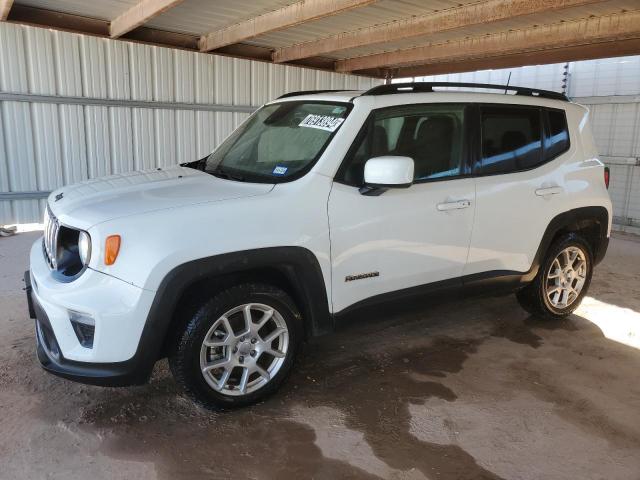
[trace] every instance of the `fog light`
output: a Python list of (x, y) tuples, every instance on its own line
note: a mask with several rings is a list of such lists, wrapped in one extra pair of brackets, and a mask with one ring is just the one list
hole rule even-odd
[(93, 346), (95, 327), (95, 320), (89, 315), (73, 311), (69, 311), (69, 316), (72, 327), (81, 345), (86, 348), (92, 348)]

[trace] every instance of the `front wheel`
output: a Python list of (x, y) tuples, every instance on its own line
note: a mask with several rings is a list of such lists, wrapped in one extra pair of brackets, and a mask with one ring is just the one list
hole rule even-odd
[(190, 397), (207, 407), (220, 407), (227, 408), (247, 405), (261, 400), (276, 390), (283, 382), (291, 369), (301, 336), (301, 321), (299, 312), (290, 297), (283, 291), (272, 286), (260, 284), (246, 284), (230, 288), (220, 293), (200, 307), (176, 340), (175, 348), (169, 358), (171, 370), (178, 383)]
[(552, 244), (547, 253), (538, 273), (533, 282), (517, 292), (517, 298), (522, 307), (530, 313), (549, 319), (557, 319), (565, 317), (577, 309), (587, 292), (591, 281), (593, 264), (590, 246), (582, 237), (572, 232), (560, 238)]

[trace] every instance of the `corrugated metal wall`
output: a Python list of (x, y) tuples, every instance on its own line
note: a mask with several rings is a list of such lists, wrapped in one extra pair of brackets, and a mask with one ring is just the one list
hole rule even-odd
[[(199, 158), (213, 150), (256, 107), (288, 91), (316, 89), (367, 89), (380, 81), (372, 79), (123, 42), (32, 27), (0, 23), (0, 195), (10, 192), (46, 192), (67, 184), (94, 177), (131, 170), (170, 165)], [(17, 200), (0, 200), (0, 224), (41, 222), (44, 200), (21, 199)]]
[(611, 168), (611, 183), (610, 192), (614, 206), (614, 221), (623, 229), (640, 233), (640, 56), (617, 58), (572, 63), (570, 73), (570, 95), (578, 102), (590, 107), (595, 138), (602, 158)]
[(523, 86), (528, 86), (536, 88), (558, 91), (562, 91), (563, 87), (563, 81), (566, 64), (550, 64), (548, 65), (531, 66), (509, 69), (505, 69), (487, 70), (452, 74), (436, 75), (413, 78), (417, 81), (467, 82), (472, 83), (483, 83), (504, 85), (508, 83), (512, 85)]
[(566, 92), (573, 100), (590, 108), (595, 139), (602, 159), (611, 168), (611, 183), (610, 192), (614, 208), (614, 220), (617, 229), (640, 233), (640, 56), (634, 56), (557, 64), (424, 77), (417, 80), (475, 82), (505, 84), (511, 72), (511, 84)]
[[(130, 170), (169, 165), (201, 157), (212, 150), (257, 106), (287, 91), (321, 88), (368, 88), (379, 81), (365, 78), (116, 41), (31, 27), (0, 23), (0, 196), (8, 192), (46, 192), (63, 185), (98, 176)], [(593, 117), (594, 132), (601, 156), (611, 168), (615, 222), (622, 227), (640, 232), (640, 56), (423, 77), (424, 80), (506, 83), (511, 72), (510, 83), (567, 92), (575, 100), (590, 107)], [(0, 200), (0, 224), (25, 223), (41, 220), (43, 199)]]

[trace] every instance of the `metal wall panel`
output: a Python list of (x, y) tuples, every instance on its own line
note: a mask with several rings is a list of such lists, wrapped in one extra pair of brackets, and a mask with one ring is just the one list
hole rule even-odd
[(569, 89), (576, 101), (589, 107), (592, 117), (594, 135), (600, 153), (611, 170), (611, 184), (610, 191), (614, 207), (614, 221), (620, 229), (640, 233), (640, 56), (635, 56), (577, 62), (571, 65)]
[[(588, 105), (591, 113), (595, 140), (604, 161), (611, 169), (610, 192), (614, 206), (614, 222), (640, 234), (640, 100), (630, 103), (609, 103)], [(615, 101), (615, 97), (610, 97), (610, 101)]]
[[(209, 153), (250, 115), (245, 111), (214, 111), (208, 106), (223, 105), (256, 107), (288, 91), (325, 88), (369, 88), (381, 81), (372, 79), (312, 70), (111, 40), (0, 22), (0, 92), (56, 96), (56, 102), (0, 100), (0, 192), (42, 192), (87, 179), (131, 170), (166, 166), (203, 157)], [(0, 224), (38, 222), (42, 217), (43, 200), (0, 200)], [(147, 108), (126, 105), (133, 101), (177, 103), (176, 108)], [(76, 104), (69, 97), (111, 100), (108, 105)]]
[(573, 97), (584, 97), (618, 95), (636, 95), (640, 93), (640, 56), (624, 57), (593, 60), (571, 63), (570, 92)]
[[(6, 156), (0, 162), (0, 191), (9, 191), (9, 174)], [(0, 201), (0, 218), (12, 218), (11, 206), (10, 202), (4, 202)], [(0, 152), (7, 152), (4, 137), (4, 130), (3, 126), (4, 120), (4, 116), (2, 110), (0, 110)]]
[(478, 83), (507, 84), (519, 86), (526, 86), (543, 89), (558, 91), (563, 91), (563, 75), (566, 64), (549, 64), (547, 65), (530, 66), (508, 69), (500, 69), (450, 74), (419, 77), (415, 77), (415, 80), (424, 81), (463, 82)]
[[(9, 191), (37, 191), (37, 181), (30, 106), (29, 104), (18, 102), (2, 102), (1, 108), (4, 139), (4, 155), (0, 163), (6, 164), (7, 180), (0, 183), (8, 183)], [(29, 87), (28, 80), (25, 45), (23, 31), (19, 28), (0, 28), (0, 87), (2, 91), (27, 92)], [(26, 221), (40, 215), (38, 202), (34, 200), (26, 200), (11, 205), (11, 219), (16, 222)]]

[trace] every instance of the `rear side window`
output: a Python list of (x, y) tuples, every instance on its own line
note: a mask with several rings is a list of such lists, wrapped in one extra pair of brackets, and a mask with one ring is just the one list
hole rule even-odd
[(545, 137), (545, 161), (549, 161), (567, 151), (570, 145), (566, 116), (565, 112), (563, 110), (545, 109), (545, 114), (547, 118), (548, 131)]
[(540, 108), (501, 106), (481, 106), (481, 157), (473, 172), (479, 174), (490, 174), (505, 173), (532, 168), (543, 162), (542, 154), (541, 127), (541, 113)]

